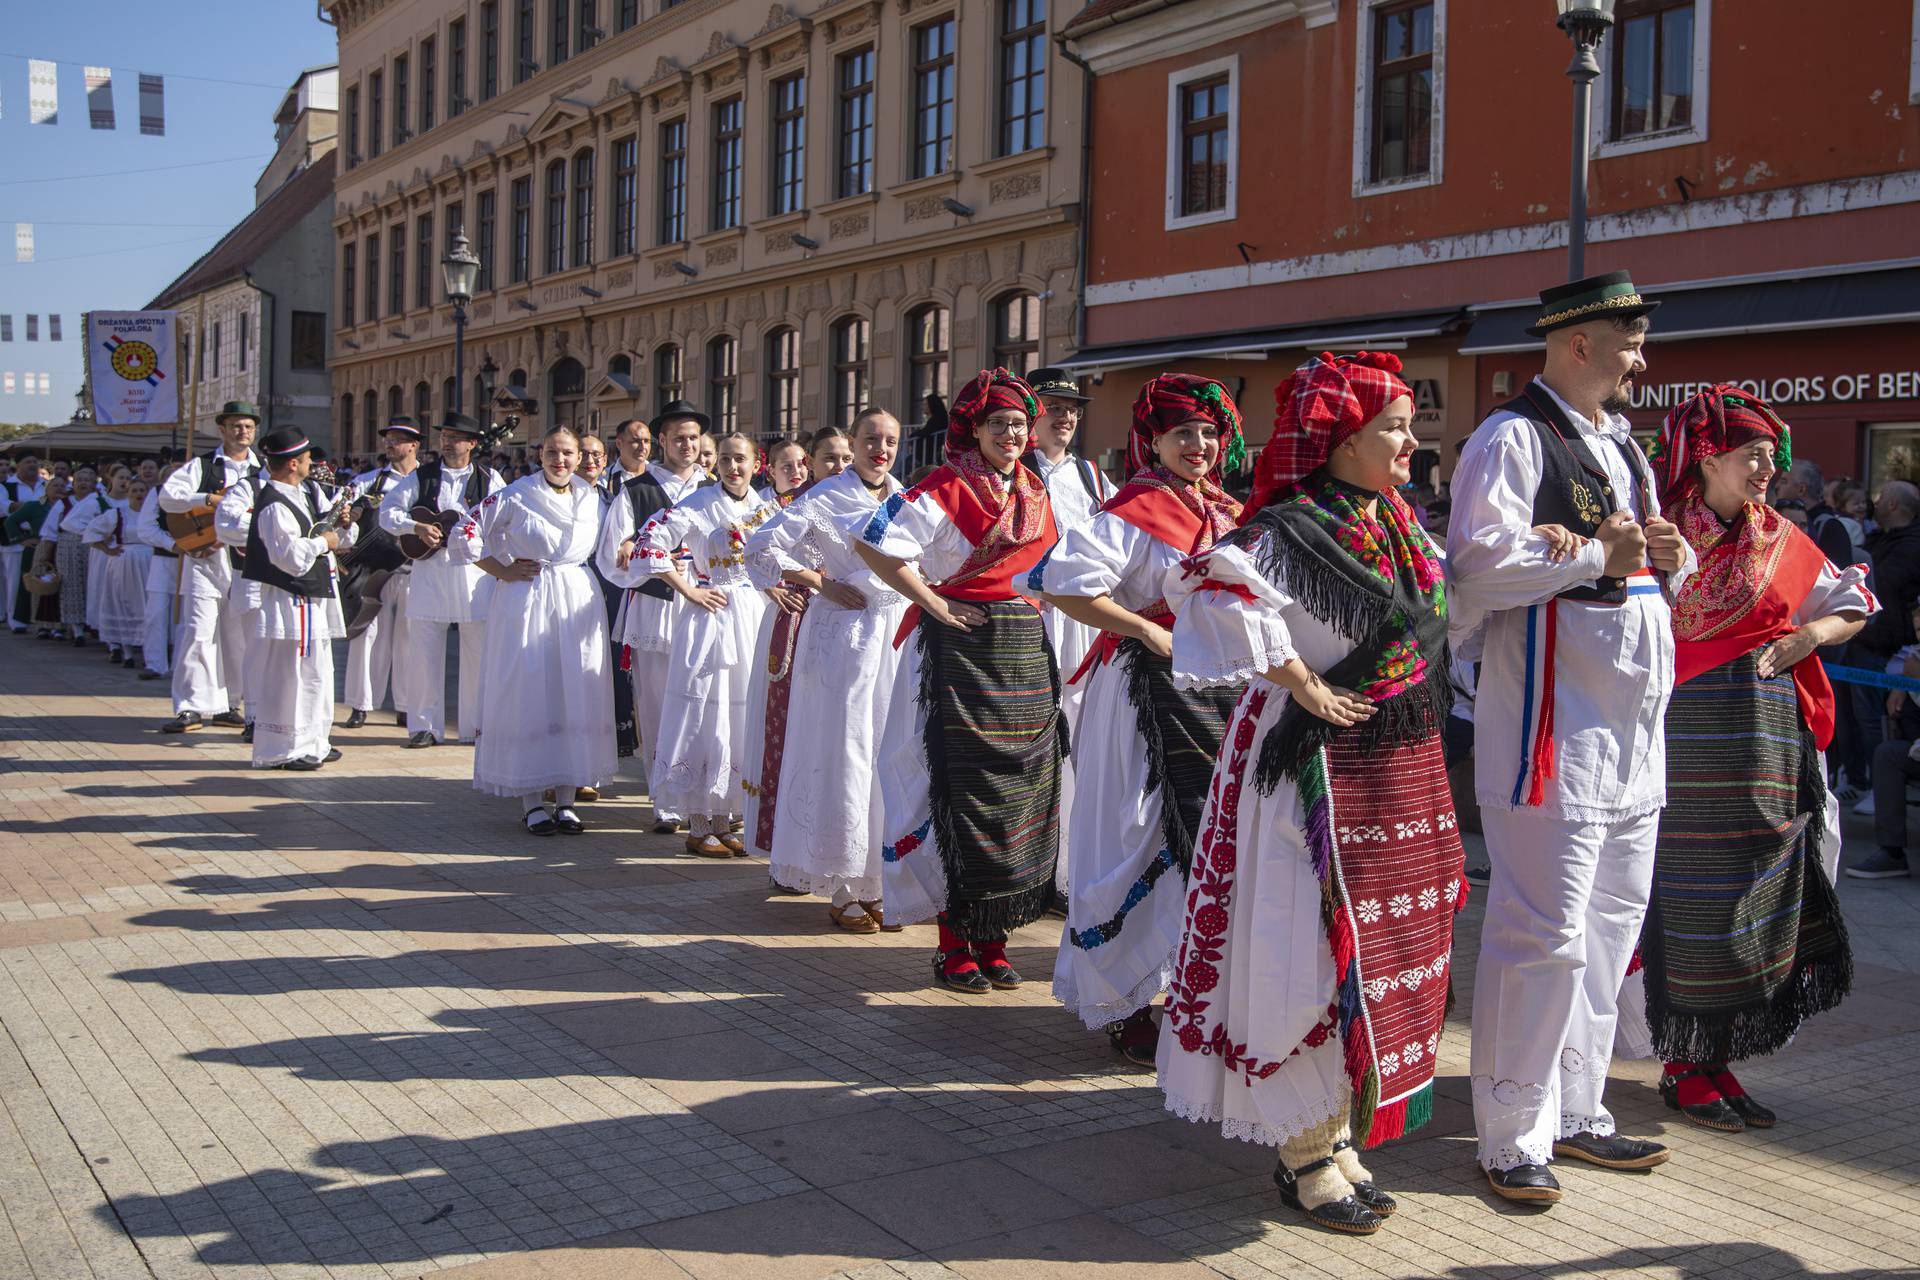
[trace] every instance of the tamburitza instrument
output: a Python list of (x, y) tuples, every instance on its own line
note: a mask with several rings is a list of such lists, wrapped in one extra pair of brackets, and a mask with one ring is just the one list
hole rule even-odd
[(223, 488), (207, 494), (203, 504), (181, 512), (162, 512), (166, 531), (174, 540), (178, 553), (193, 554), (215, 547), (214, 515), (227, 490)]

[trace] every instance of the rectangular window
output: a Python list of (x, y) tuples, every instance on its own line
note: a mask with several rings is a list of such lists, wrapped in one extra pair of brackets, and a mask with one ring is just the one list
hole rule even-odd
[(480, 93), (482, 101), (492, 100), (498, 94), (500, 87), (499, 65), (501, 44), (498, 0), (486, 0), (481, 6), (480, 68)]
[(437, 262), (434, 237), (434, 217), (430, 212), (417, 217), (415, 232), (415, 290), (414, 305), (418, 308), (432, 307), (435, 300), (432, 294), (433, 283)]
[(359, 164), (362, 158), (360, 134), (360, 87), (356, 85), (348, 88), (346, 95), (346, 127), (347, 167), (351, 169)]
[(577, 267), (588, 265), (593, 261), (594, 235), (594, 154), (592, 150), (583, 150), (573, 157), (573, 238), (571, 265)]
[(1183, 85), (1179, 89), (1180, 116), (1179, 156), (1180, 170), (1178, 214), (1183, 217), (1221, 211), (1226, 208), (1228, 172), (1230, 78), (1223, 73)]
[(912, 176), (919, 179), (951, 170), (953, 162), (954, 122), (954, 21), (950, 16), (913, 29), (914, 69), (913, 107), (914, 111)]
[(585, 52), (597, 42), (597, 0), (575, 0), (576, 6), (575, 47), (577, 52)]
[(800, 423), (799, 391), (800, 387), (800, 337), (798, 329), (784, 327), (771, 333), (767, 340), (767, 367), (765, 421), (766, 432), (775, 435), (797, 434)]
[(723, 335), (710, 341), (707, 348), (708, 394), (708, 410), (716, 429), (723, 434), (737, 430), (737, 344), (731, 336)]
[(394, 147), (400, 146), (412, 136), (409, 124), (410, 83), (409, 76), (409, 59), (405, 54), (394, 58), (392, 65), (393, 99), (393, 128), (392, 143)]
[(371, 159), (379, 156), (384, 151), (384, 78), (380, 71), (369, 72), (366, 80), (368, 104), (367, 156)]
[(243, 313), (239, 315), (238, 338), (238, 370), (243, 373), (248, 370), (251, 322), (249, 314)]
[(773, 86), (772, 214), (776, 216), (800, 211), (805, 205), (805, 75), (800, 73), (776, 81)]
[(545, 194), (545, 274), (552, 274), (563, 270), (566, 262), (565, 252), (567, 165), (562, 159), (554, 162), (548, 167)]
[(480, 263), (477, 275), (476, 291), (485, 292), (494, 289), (493, 275), (496, 243), (496, 192), (491, 190), (479, 194), (477, 201), (476, 233), (474, 251)]
[(624, 31), (631, 28), (639, 22), (639, 0), (620, 0), (618, 24), (619, 30)]
[(222, 335), (222, 322), (214, 321), (212, 328), (212, 365), (211, 376), (217, 379), (221, 376)]
[(420, 81), (420, 99), (419, 110), (420, 128), (423, 132), (433, 129), (435, 122), (437, 83), (437, 49), (434, 39), (428, 38), (419, 43)]
[(637, 251), (637, 134), (614, 141), (611, 208), (610, 253), (616, 257), (627, 255)]
[(736, 97), (717, 104), (714, 108), (713, 139), (713, 199), (711, 229), (716, 231), (734, 228), (741, 224), (743, 213), (743, 100)]
[(340, 274), (341, 278), (341, 299), (340, 314), (342, 327), (352, 326), (356, 321), (357, 245), (350, 243), (342, 246)]
[(1000, 37), (999, 154), (1010, 155), (1044, 145), (1045, 138), (1046, 70), (1046, 7), (1042, 0), (1002, 0)]
[(534, 56), (535, 50), (535, 11), (534, 0), (517, 0), (515, 26), (515, 57), (514, 84), (523, 83), (539, 70)]
[(1433, 3), (1426, 1), (1373, 11), (1372, 132), (1370, 182), (1389, 182), (1424, 176), (1431, 170), (1433, 99)]
[(870, 47), (841, 55), (838, 65), (839, 111), (839, 152), (837, 197), (844, 198), (871, 192), (874, 182), (874, 50)]
[(380, 236), (376, 233), (366, 237), (362, 266), (365, 301), (364, 321), (371, 322), (380, 317), (378, 272), (380, 265)]
[(522, 177), (514, 181), (511, 191), (511, 249), (510, 280), (514, 283), (525, 282), (530, 277), (531, 258), (532, 177)]
[(456, 201), (448, 204), (445, 211), (443, 241), (443, 253), (451, 253), (454, 247), (456, 234), (465, 230), (463, 202)]
[(1692, 0), (1630, 0), (1619, 7), (1611, 67), (1610, 101), (1611, 109), (1609, 140), (1622, 140), (1686, 129), (1693, 125), (1695, 6)]
[(198, 332), (198, 349), (195, 378), (196, 382), (205, 380), (206, 372), (207, 329), (203, 326)]
[[(321, 312), (293, 311), (290, 315), (290, 367), (296, 371), (323, 371), (325, 367), (325, 317)], [(350, 400), (343, 403), (350, 405)]]
[(394, 316), (400, 315), (405, 309), (405, 275), (406, 249), (404, 224), (394, 224), (388, 231), (389, 268), (387, 314)]
[(686, 238), (686, 210), (687, 126), (684, 118), (661, 123), (659, 134), (659, 199), (658, 244), (678, 243)]
[(467, 21), (463, 18), (450, 21), (448, 28), (448, 92), (447, 115), (449, 119), (460, 116), (467, 108)]
[(669, 402), (682, 398), (683, 386), (683, 363), (682, 350), (678, 345), (670, 343), (657, 349), (655, 355), (655, 375), (657, 402), (662, 411)]
[(550, 0), (550, 42), (548, 67), (558, 66), (570, 56), (569, 46), (571, 22), (569, 0)]

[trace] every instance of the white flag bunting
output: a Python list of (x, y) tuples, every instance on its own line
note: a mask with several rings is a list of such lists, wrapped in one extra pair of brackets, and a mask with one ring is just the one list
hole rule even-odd
[(112, 87), (112, 73), (110, 68), (89, 66), (84, 69), (84, 74), (91, 127), (96, 130), (112, 130), (116, 127)]
[(29, 59), (30, 122), (34, 124), (57, 124), (58, 92), (57, 63), (47, 60)]
[(140, 128), (142, 135), (165, 136), (163, 76), (141, 73), (139, 77)]
[(26, 263), (34, 261), (34, 240), (33, 223), (16, 223), (16, 262)]

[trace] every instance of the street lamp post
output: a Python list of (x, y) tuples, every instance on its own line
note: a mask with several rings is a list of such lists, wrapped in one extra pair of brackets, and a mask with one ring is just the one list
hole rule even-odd
[(455, 342), (455, 368), (452, 412), (463, 412), (464, 350), (464, 331), (467, 319), (465, 307), (471, 300), (480, 263), (471, 251), (463, 228), (457, 228), (451, 248), (441, 262), (445, 291), (454, 308)]
[(1565, 73), (1573, 83), (1572, 164), (1569, 224), (1569, 281), (1584, 278), (1589, 163), (1591, 144), (1591, 85), (1601, 71), (1594, 53), (1607, 30), (1613, 25), (1616, 0), (1555, 0), (1558, 12), (1557, 25), (1568, 35), (1574, 46), (1574, 58)]
[(492, 405), (499, 368), (489, 352), (484, 358), (480, 370), (482, 382), (484, 404), (476, 407), (491, 419)]

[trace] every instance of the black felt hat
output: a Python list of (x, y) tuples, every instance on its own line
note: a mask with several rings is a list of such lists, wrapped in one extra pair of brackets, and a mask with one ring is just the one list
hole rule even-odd
[(1542, 314), (1527, 331), (1531, 336), (1542, 337), (1553, 330), (1598, 319), (1628, 319), (1650, 313), (1660, 305), (1658, 301), (1644, 299), (1633, 283), (1628, 272), (1623, 270), (1593, 276), (1542, 291), (1540, 295)]
[(1081, 391), (1078, 379), (1067, 370), (1051, 367), (1034, 370), (1024, 378), (1036, 396), (1046, 396), (1088, 402), (1092, 398)]
[(650, 431), (657, 436), (668, 423), (679, 420), (692, 420), (698, 423), (703, 433), (711, 432), (711, 419), (690, 402), (683, 399), (677, 399), (668, 403), (649, 423)]

